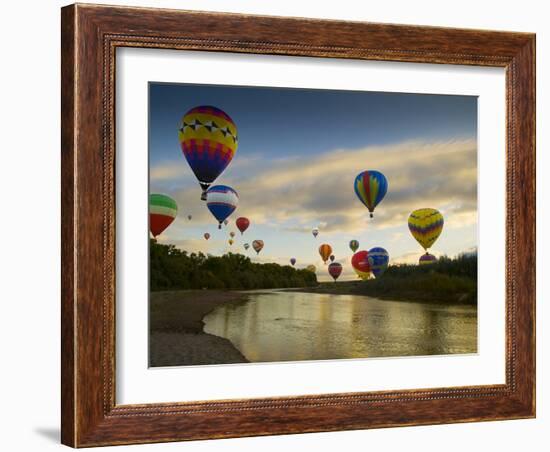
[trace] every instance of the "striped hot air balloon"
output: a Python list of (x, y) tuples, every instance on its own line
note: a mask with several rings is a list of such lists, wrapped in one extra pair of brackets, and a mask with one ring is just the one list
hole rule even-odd
[(322, 244), (319, 248), (319, 253), (324, 263), (326, 264), (329, 257), (332, 253), (332, 249), (330, 245), (326, 244)]
[(261, 240), (254, 240), (252, 243), (253, 250), (254, 249), (257, 253), (258, 255), (261, 250), (262, 250), (264, 246), (264, 242)]
[(336, 262), (332, 262), (328, 267), (328, 271), (329, 273), (333, 278), (335, 282), (341, 274), (343, 269), (342, 265), (340, 263)]
[(388, 266), (389, 260), (389, 254), (384, 248), (380, 247), (376, 247), (368, 250), (368, 259), (372, 274), (377, 278), (381, 276), (386, 270)]
[(426, 251), (431, 248), (442, 232), (444, 221), (443, 217), (438, 210), (431, 208), (423, 208), (413, 211), (410, 215), (408, 221), (408, 226), (411, 233), (417, 241)]
[(370, 217), (372, 218), (375, 207), (380, 203), (386, 194), (388, 186), (386, 177), (378, 171), (372, 170), (366, 170), (356, 176), (354, 184), (354, 189), (357, 196), (362, 203), (366, 206), (370, 213)]
[(354, 270), (361, 279), (368, 279), (370, 276), (371, 269), (368, 257), (368, 251), (363, 250), (356, 253), (352, 256), (351, 263)]
[(188, 163), (195, 175), (203, 191), (200, 199), (205, 200), (208, 188), (230, 163), (235, 154), (238, 144), (237, 128), (232, 119), (222, 110), (213, 106), (198, 106), (191, 109), (183, 116), (178, 135), (182, 151)]
[(228, 216), (232, 214), (237, 207), (238, 203), (238, 195), (236, 191), (230, 187), (223, 185), (217, 185), (209, 188), (207, 192), (207, 196), (206, 200), (207, 206), (210, 211), (217, 220), (219, 224), (218, 228), (221, 229), (221, 225)]
[(163, 194), (150, 194), (149, 199), (149, 225), (151, 233), (155, 238), (159, 235), (173, 222), (177, 215), (177, 203), (170, 197)]
[(423, 265), (430, 264), (437, 262), (437, 260), (436, 256), (432, 255), (433, 254), (426, 253), (419, 258), (419, 265)]

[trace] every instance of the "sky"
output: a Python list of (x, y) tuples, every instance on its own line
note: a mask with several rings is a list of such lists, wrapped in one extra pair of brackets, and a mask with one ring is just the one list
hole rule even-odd
[[(350, 240), (358, 239), (361, 250), (381, 246), (389, 252), (391, 263), (415, 263), (424, 251), (408, 231), (407, 218), (413, 210), (426, 207), (436, 208), (444, 215), (445, 223), (442, 234), (431, 250), (432, 254), (453, 256), (477, 248), (477, 97), (394, 93), (149, 83), (149, 142), (150, 192), (168, 194), (178, 203), (178, 216), (174, 223), (157, 238), (160, 243), (170, 243), (190, 252), (200, 251), (216, 255), (230, 251), (248, 254), (254, 261), (287, 264), (292, 256), (297, 259), (296, 268), (316, 265), (318, 280), (330, 280), (317, 249), (323, 243), (331, 244), (336, 260), (345, 267), (340, 280), (356, 279), (350, 261), (352, 253), (348, 246)], [(238, 148), (232, 162), (214, 183), (232, 186), (239, 193), (239, 204), (227, 227), (219, 231), (215, 220), (200, 197), (201, 189), (182, 152), (178, 139), (178, 128), (184, 113), (198, 105), (213, 105), (225, 111), (236, 123), (239, 140)], [(381, 171), (388, 180), (388, 194), (376, 208), (373, 220), (354, 193), (353, 184), (356, 175), (367, 169)], [(240, 216), (250, 218), (251, 225), (242, 238), (233, 221)], [(266, 245), (258, 256), (251, 248), (246, 253), (242, 245), (261, 238)], [(231, 229), (237, 233), (235, 243), (230, 247), (228, 241)], [(310, 232), (315, 226), (321, 231), (316, 239)], [(210, 241), (203, 238), (204, 231), (211, 234)]]

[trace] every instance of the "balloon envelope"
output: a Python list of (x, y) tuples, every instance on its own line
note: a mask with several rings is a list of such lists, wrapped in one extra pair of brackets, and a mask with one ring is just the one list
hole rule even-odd
[(433, 254), (426, 253), (419, 258), (419, 265), (423, 265), (430, 264), (437, 262), (437, 260), (436, 256), (432, 255)]
[(183, 116), (178, 135), (182, 151), (188, 163), (195, 175), (203, 191), (202, 199), (204, 199), (204, 193), (210, 185), (228, 166), (235, 154), (238, 144), (237, 128), (232, 119), (222, 110), (213, 106), (198, 106), (191, 109)]
[(238, 217), (236, 221), (236, 225), (240, 232), (243, 234), (245, 230), (249, 227), (250, 223), (249, 219), (244, 217)]
[(248, 243), (246, 243), (242, 246), (246, 249), (244, 250), (248, 250), (250, 246)]
[(204, 233), (204, 237), (207, 241), (210, 237), (210, 234), (208, 233)]
[(308, 265), (306, 268), (306, 270), (311, 271), (309, 272), (315, 273), (316, 271), (316, 267), (313, 265)]
[(335, 260), (335, 256), (334, 255), (330, 255), (329, 260), (330, 258), (331, 263), (332, 262)]
[(294, 266), (296, 262), (296, 259), (295, 258), (291, 258), (290, 261), (291, 265)]
[(319, 232), (318, 228), (314, 228), (312, 231), (313, 236), (316, 237), (318, 237), (316, 236), (320, 233)]
[(190, 220), (192, 219), (192, 215), (188, 215), (187, 217), (189, 221)]
[(370, 264), (368, 258), (368, 251), (363, 250), (356, 253), (352, 256), (351, 263), (354, 270), (360, 278), (364, 279), (369, 277), (371, 270)]
[(389, 260), (389, 254), (384, 248), (380, 247), (376, 247), (368, 250), (368, 261), (371, 268), (372, 274), (377, 278), (383, 274), (386, 270), (388, 266)]
[(370, 213), (370, 216), (373, 217), (373, 212), (375, 208), (383, 199), (387, 192), (388, 185), (386, 177), (378, 171), (372, 170), (366, 170), (356, 176), (354, 184), (354, 189), (357, 196), (362, 203), (366, 206)]
[(235, 236), (235, 232), (233, 231), (231, 231), (229, 235), (230, 235), (231, 239), (232, 238)]
[(329, 273), (333, 278), (335, 282), (342, 272), (343, 267), (340, 263), (334, 262), (330, 264), (329, 263), (328, 270)]
[(150, 194), (149, 199), (149, 224), (150, 230), (153, 236), (156, 237), (164, 231), (174, 220), (177, 215), (177, 205), (175, 201), (167, 195), (161, 194)]
[(253, 250), (254, 249), (257, 253), (258, 255), (261, 250), (262, 250), (264, 246), (264, 242), (261, 240), (254, 240), (252, 243)]
[(229, 239), (228, 242), (230, 246), (235, 242), (231, 239)]
[(354, 251), (354, 254), (359, 247), (359, 242), (356, 240), (352, 240), (349, 242), (349, 246), (353, 253)]
[(417, 209), (410, 214), (408, 221), (408, 226), (411, 233), (417, 241), (426, 251), (431, 248), (442, 232), (444, 221), (443, 217), (438, 210), (431, 208), (425, 208), (421, 209)]
[(236, 191), (230, 187), (223, 185), (217, 185), (209, 188), (206, 194), (207, 195), (206, 199), (207, 207), (219, 223), (219, 227), (221, 230), (221, 225), (228, 216), (232, 214), (237, 207), (238, 203), (238, 195)]
[(326, 244), (322, 244), (319, 248), (319, 253), (321, 257), (325, 264), (329, 258), (329, 257), (332, 253), (332, 249), (330, 245)]

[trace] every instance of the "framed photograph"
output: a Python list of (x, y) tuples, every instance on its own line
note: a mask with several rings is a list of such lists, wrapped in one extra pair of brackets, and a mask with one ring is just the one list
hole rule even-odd
[(62, 11), (62, 443), (78, 447), (523, 418), (535, 417), (535, 38), (533, 34), (72, 4)]

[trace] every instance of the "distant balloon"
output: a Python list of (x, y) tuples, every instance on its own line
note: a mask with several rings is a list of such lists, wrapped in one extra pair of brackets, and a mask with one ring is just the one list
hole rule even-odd
[(149, 199), (149, 225), (151, 233), (155, 238), (159, 235), (173, 222), (177, 215), (177, 205), (175, 201), (167, 195), (161, 194), (150, 194)]
[(207, 240), (209, 240), (210, 236), (210, 234), (208, 233), (204, 233), (204, 238)]
[(359, 247), (359, 242), (356, 240), (352, 240), (349, 242), (349, 246), (353, 253), (354, 251), (354, 254)]
[(225, 226), (227, 226), (229, 222), (229, 220), (225, 219), (227, 220), (223, 220), (225, 221), (223, 222)]
[(183, 116), (178, 135), (182, 151), (188, 163), (195, 175), (203, 191), (200, 199), (206, 200), (206, 192), (211, 184), (225, 169), (234, 157), (238, 144), (237, 128), (232, 119), (221, 109), (211, 106), (198, 106), (191, 109)]
[(240, 217), (235, 221), (237, 227), (241, 233), (242, 234), (243, 234), (245, 230), (249, 227), (250, 223), (249, 219), (244, 217)]
[(354, 184), (355, 193), (361, 202), (366, 206), (370, 213), (370, 217), (372, 218), (375, 207), (380, 203), (386, 194), (388, 186), (386, 177), (378, 171), (372, 170), (366, 170), (356, 176)]
[(363, 250), (356, 253), (352, 256), (351, 263), (354, 270), (360, 278), (365, 279), (370, 276), (371, 269), (370, 264), (368, 258), (368, 251)]
[(371, 268), (372, 274), (377, 278), (381, 276), (386, 270), (388, 266), (389, 260), (389, 254), (384, 248), (380, 247), (376, 247), (368, 250), (368, 261)]
[(250, 246), (249, 243), (246, 243), (242, 246), (246, 249), (244, 250), (248, 250)]
[(235, 232), (233, 231), (231, 231), (229, 235), (230, 235), (231, 238), (234, 238), (235, 236)]
[(252, 243), (253, 250), (254, 249), (257, 253), (258, 255), (261, 250), (262, 250), (264, 246), (264, 242), (261, 240), (254, 240)]
[(328, 270), (329, 274), (333, 277), (334, 281), (337, 282), (336, 281), (342, 272), (343, 267), (340, 263), (334, 262), (330, 264), (329, 263)]
[(316, 267), (313, 265), (308, 265), (306, 268), (306, 270), (311, 271), (309, 272), (315, 273), (316, 271)]
[(433, 264), (433, 263), (437, 262), (437, 260), (436, 256), (432, 255), (433, 254), (426, 253), (419, 258), (419, 265)]
[(231, 239), (229, 239), (228, 242), (230, 246), (233, 245), (234, 241)]
[(408, 226), (411, 233), (417, 241), (426, 251), (431, 248), (442, 232), (444, 221), (443, 217), (438, 210), (431, 208), (424, 208), (413, 211), (410, 215), (408, 221)]
[(326, 264), (329, 257), (332, 253), (332, 249), (330, 245), (326, 244), (322, 244), (319, 248), (319, 253), (324, 263)]
[(207, 192), (207, 198), (206, 200), (208, 208), (215, 218), (218, 220), (219, 224), (218, 228), (221, 229), (222, 222), (225, 222), (227, 217), (232, 214), (237, 207), (238, 203), (238, 195), (236, 191), (230, 187), (222, 185), (217, 185), (209, 188)]
[(332, 262), (335, 260), (335, 256), (334, 255), (330, 255), (329, 260), (330, 258), (331, 263)]
[(313, 236), (316, 238), (319, 233), (319, 229), (317, 228), (313, 228), (312, 231)]
[(192, 219), (192, 215), (188, 215), (187, 217), (189, 221)]
[(296, 259), (295, 258), (291, 258), (290, 261), (291, 265), (294, 266), (296, 262)]

